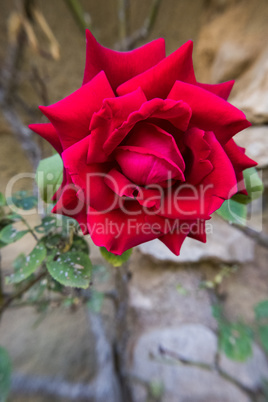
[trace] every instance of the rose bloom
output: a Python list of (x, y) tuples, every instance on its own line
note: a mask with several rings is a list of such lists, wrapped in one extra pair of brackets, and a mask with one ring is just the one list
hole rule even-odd
[(29, 127), (48, 141), (62, 157), (64, 168), (63, 183), (54, 196), (56, 204), (52, 212), (73, 217), (78, 221), (84, 234), (90, 234), (96, 246), (104, 246), (113, 253), (119, 254), (136, 245), (158, 238), (177, 256), (184, 240), (187, 236), (206, 242), (205, 222), (224, 202), (238, 192), (245, 192), (242, 170), (256, 165), (234, 141), (233, 136), (250, 125), (242, 112), (226, 101), (235, 81), (214, 85), (202, 84), (196, 81), (192, 61), (192, 44), (190, 40), (169, 56), (165, 57), (165, 44), (163, 39), (158, 39), (130, 52), (117, 52), (101, 46), (88, 30), (85, 72), (82, 86), (72, 94), (52, 105), (39, 108), (51, 123), (34, 124)]

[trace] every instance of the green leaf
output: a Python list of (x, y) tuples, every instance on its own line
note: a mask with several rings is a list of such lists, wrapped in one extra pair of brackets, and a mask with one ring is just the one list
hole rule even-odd
[(41, 160), (38, 166), (36, 174), (36, 180), (40, 193), (42, 199), (46, 202), (50, 202), (53, 195), (58, 189), (61, 184), (63, 177), (63, 165), (62, 160), (59, 154), (56, 154), (48, 158)]
[(70, 232), (70, 230), (79, 227), (79, 226), (78, 222), (74, 219), (63, 215), (57, 215), (57, 218), (60, 226), (61, 224), (62, 228), (62, 232), (64, 236), (68, 236)]
[(3, 243), (9, 244), (15, 242), (19, 240), (26, 234), (30, 231), (29, 230), (25, 230), (19, 231), (15, 228), (14, 228), (12, 224), (10, 224), (6, 226), (0, 231), (0, 241), (5, 242)]
[[(30, 254), (24, 259), (21, 254), (17, 257), (14, 263), (15, 268), (15, 272), (8, 277), (6, 277), (6, 283), (9, 284), (19, 283), (29, 277), (39, 267), (46, 257), (46, 246), (42, 243), (38, 243), (34, 248)], [(20, 261), (22, 263), (20, 267), (19, 265)]]
[(110, 252), (104, 247), (100, 247), (100, 250), (103, 257), (111, 264), (115, 267), (119, 267), (120, 266), (130, 258), (132, 251), (132, 249), (130, 249), (126, 251), (121, 255), (116, 255)]
[(34, 208), (37, 205), (38, 201), (37, 197), (30, 194), (29, 192), (25, 191), (20, 191), (13, 194), (12, 197), (8, 198), (7, 203), (8, 201), (8, 205), (13, 204), (18, 208), (25, 210), (30, 210)]
[(15, 271), (15, 272), (19, 271), (19, 270), (26, 262), (26, 255), (24, 253), (20, 253), (15, 259), (12, 264)]
[(91, 271), (92, 267), (91, 262), (89, 258), (86, 254), (79, 252), (74, 252), (70, 251), (59, 256), (56, 261), (50, 261), (47, 263), (47, 267), (50, 274), (55, 280), (62, 284), (66, 286), (82, 288), (86, 289), (89, 285), (91, 277)]
[(189, 293), (187, 289), (185, 288), (180, 284), (179, 283), (176, 287), (177, 292), (181, 295), (184, 296), (188, 295), (188, 293)]
[(0, 207), (2, 207), (6, 205), (6, 200), (4, 195), (1, 191), (0, 194)]
[(268, 300), (265, 300), (261, 302), (254, 307), (255, 315), (256, 319), (259, 320), (264, 318), (268, 318)]
[(268, 325), (263, 325), (258, 328), (258, 330), (260, 339), (263, 347), (266, 352), (268, 352)]
[(22, 216), (16, 213), (11, 213), (7, 215), (6, 218), (7, 218), (14, 222), (16, 221), (20, 221), (22, 220)]
[(217, 320), (219, 324), (223, 321), (223, 317), (222, 308), (219, 304), (216, 304), (212, 305), (212, 313), (213, 317)]
[(43, 218), (42, 219), (42, 223), (34, 228), (36, 232), (46, 234), (50, 232), (57, 224), (57, 220), (56, 216), (47, 216)]
[(162, 382), (160, 381), (154, 380), (150, 382), (149, 387), (149, 391), (151, 396), (156, 400), (161, 400), (162, 397), (164, 393), (164, 386)]
[(73, 241), (70, 251), (77, 251), (87, 254), (89, 254), (89, 246), (86, 240), (80, 236), (74, 234)]
[(104, 298), (104, 294), (95, 290), (92, 290), (90, 300), (86, 303), (88, 308), (93, 312), (95, 313), (99, 313), (101, 310), (103, 303)]
[(7, 351), (2, 347), (0, 347), (0, 402), (6, 402), (10, 390), (11, 382), (11, 375), (12, 369), (11, 360)]
[(229, 222), (238, 224), (243, 225), (247, 224), (246, 223), (247, 213), (247, 209), (246, 205), (240, 203), (235, 201), (233, 199), (227, 200), (222, 204), (222, 206), (215, 212), (219, 215), (224, 219)]
[(245, 186), (248, 193), (248, 195), (240, 194), (236, 194), (231, 198), (234, 200), (240, 203), (246, 204), (260, 197), (262, 193), (264, 188), (263, 183), (259, 176), (257, 171), (256, 168), (252, 167), (245, 170), (243, 172)]
[(219, 324), (219, 345), (220, 347), (230, 359), (238, 361), (244, 361), (251, 356), (252, 352), (252, 332), (251, 328), (242, 323), (226, 323)]

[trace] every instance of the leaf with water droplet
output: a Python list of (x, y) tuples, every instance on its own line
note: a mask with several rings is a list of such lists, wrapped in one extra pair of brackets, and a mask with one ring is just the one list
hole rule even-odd
[[(30, 254), (26, 257), (21, 254), (17, 257), (13, 264), (14, 268), (15, 268), (15, 272), (6, 278), (6, 283), (9, 284), (19, 283), (27, 278), (36, 271), (36, 270), (42, 263), (46, 257), (46, 246), (42, 243), (38, 243), (34, 248)], [(19, 267), (19, 262), (21, 264)]]
[(54, 229), (57, 224), (57, 220), (56, 216), (47, 216), (43, 218), (42, 219), (42, 223), (34, 228), (36, 232), (41, 233), (47, 234), (48, 233), (53, 229)]
[(69, 252), (62, 254), (58, 257), (56, 261), (50, 261), (47, 263), (47, 267), (50, 274), (55, 280), (62, 284), (66, 286), (81, 288), (87, 288), (89, 285), (91, 277), (92, 265), (88, 255), (84, 253), (78, 252), (69, 251)]
[(10, 244), (15, 242), (19, 240), (26, 234), (30, 231), (28, 230), (24, 230), (20, 231), (15, 228), (12, 224), (10, 224), (6, 226), (0, 231), (0, 241), (6, 244)]

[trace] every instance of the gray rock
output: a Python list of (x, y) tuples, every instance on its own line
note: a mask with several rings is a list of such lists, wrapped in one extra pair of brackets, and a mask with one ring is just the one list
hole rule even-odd
[(248, 48), (245, 42), (243, 47), (240, 42), (238, 43), (230, 40), (222, 43), (216, 55), (214, 62), (212, 66), (211, 74), (211, 78), (212, 82), (222, 82), (230, 80), (235, 79), (240, 76), (247, 67), (253, 60), (252, 49)]
[(257, 162), (259, 168), (265, 168), (268, 164), (268, 126), (253, 126), (239, 133), (235, 136), (235, 140), (237, 144), (245, 148), (246, 148), (246, 154), (251, 158)]
[(222, 370), (235, 379), (244, 386), (249, 389), (253, 391), (257, 390), (261, 386), (264, 379), (268, 380), (268, 365), (267, 360), (265, 355), (262, 351), (257, 345), (253, 345), (253, 352), (252, 357), (247, 360), (247, 361), (242, 363), (231, 360), (224, 354), (221, 354), (219, 363)]
[(136, 364), (140, 358), (141, 360), (145, 350), (152, 358), (158, 359), (161, 354), (161, 349), (163, 352), (163, 359), (176, 360), (176, 356), (184, 361), (209, 365), (213, 365), (217, 348), (217, 337), (210, 329), (200, 324), (186, 324), (184, 325), (161, 329), (152, 330), (144, 333), (141, 337), (136, 347), (135, 358)]
[(151, 241), (138, 246), (140, 251), (151, 256), (155, 259), (173, 261), (180, 263), (187, 262), (197, 262), (201, 260), (221, 260), (227, 262), (245, 262), (254, 260), (254, 242), (242, 233), (216, 216), (214, 216), (207, 224), (208, 231), (207, 236), (207, 243), (202, 243), (187, 237), (183, 244), (180, 256), (175, 256), (163, 243), (158, 240)]
[[(210, 330), (200, 325), (187, 325), (179, 327), (152, 331), (142, 335), (134, 347), (132, 363), (130, 367), (132, 378), (132, 389), (135, 402), (146, 402), (148, 389), (152, 383), (157, 383), (162, 386), (163, 394), (161, 400), (165, 402), (238, 402), (249, 402), (247, 395), (231, 383), (209, 368), (213, 362), (216, 350), (216, 337)], [(180, 360), (176, 358), (177, 356), (186, 361), (206, 364), (204, 368), (189, 364), (183, 364)], [(159, 350), (159, 346), (170, 351), (170, 356), (162, 354)]]
[(244, 111), (250, 121), (255, 124), (264, 124), (268, 122), (268, 53), (267, 48), (252, 66), (240, 80), (237, 95), (231, 99), (231, 103)]

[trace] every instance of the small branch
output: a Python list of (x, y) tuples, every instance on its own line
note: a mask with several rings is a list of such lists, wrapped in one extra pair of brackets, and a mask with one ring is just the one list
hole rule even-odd
[(32, 83), (32, 85), (38, 95), (42, 101), (42, 105), (46, 106), (47, 105), (49, 104), (49, 99), (47, 87), (45, 82), (43, 78), (40, 74), (38, 69), (36, 65), (34, 65), (32, 69), (33, 78)]
[[(128, 12), (129, 6), (129, 0), (117, 0), (118, 4), (118, 15), (119, 35), (120, 41), (124, 47), (125, 42), (125, 38), (129, 37), (128, 36), (129, 16)], [(128, 50), (123, 48), (122, 48), (122, 50)]]
[(27, 221), (28, 220), (26, 220), (22, 217), (21, 216), (21, 220), (28, 229), (31, 234), (36, 241), (37, 242), (39, 242), (39, 240), (33, 229), (31, 227)]
[(87, 13), (85, 13), (79, 1), (77, 0), (65, 0), (65, 2), (69, 8), (80, 29), (84, 36), (85, 33), (85, 29), (89, 29), (92, 30), (91, 21), (90, 15)]
[(154, 26), (159, 10), (161, 3), (162, 0), (153, 0), (152, 6), (149, 14), (148, 18), (146, 18), (142, 27), (129, 36), (122, 39), (117, 43), (115, 45), (115, 49), (120, 50), (131, 50), (135, 46), (138, 41), (143, 40), (147, 38), (151, 32)]
[(261, 232), (258, 232), (253, 229), (249, 227), (233, 223), (232, 226), (244, 233), (247, 236), (251, 238), (258, 244), (263, 247), (268, 248), (268, 235), (265, 234)]
[[(40, 149), (37, 144), (33, 141), (32, 136), (32, 132), (28, 128), (24, 126), (20, 118), (10, 105), (1, 104), (0, 100), (0, 104), (2, 107), (2, 111), (5, 118), (10, 125), (13, 132), (15, 136), (28, 156), (32, 164), (34, 169), (36, 169), (41, 158), (41, 153)], [(0, 95), (1, 98), (1, 92)]]
[(0, 316), (6, 308), (15, 300), (20, 297), (25, 293), (33, 286), (37, 283), (47, 275), (47, 272), (42, 272), (38, 275), (31, 281), (21, 289), (20, 289), (16, 292), (15, 292), (6, 299), (0, 306)]

